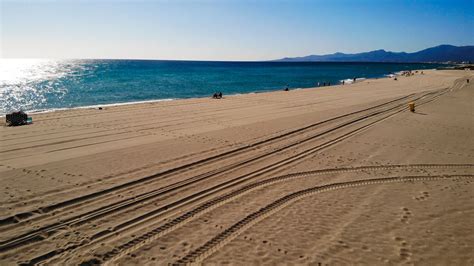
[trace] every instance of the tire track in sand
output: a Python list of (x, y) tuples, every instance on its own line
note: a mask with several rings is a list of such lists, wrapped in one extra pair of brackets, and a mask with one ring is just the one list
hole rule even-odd
[(200, 247), (191, 252), (173, 264), (178, 265), (194, 263), (199, 263), (225, 245), (247, 229), (280, 210), (296, 201), (315, 194), (340, 189), (344, 189), (369, 185), (394, 183), (401, 182), (435, 181), (436, 180), (462, 178), (473, 178), (474, 175), (440, 175), (438, 176), (405, 176), (359, 180), (329, 184), (327, 185), (313, 187), (295, 192), (280, 198), (257, 211), (247, 216), (230, 227), (226, 229)]
[[(127, 221), (114, 228), (102, 231), (91, 237), (91, 239), (69, 247), (68, 250), (77, 248), (85, 245), (92, 241), (97, 240), (97, 238), (108, 237), (129, 226), (136, 226), (143, 223), (143, 220), (147, 220), (151, 217), (160, 215), (164, 211), (169, 211), (169, 209), (176, 209), (193, 202), (203, 199), (208, 196), (251, 179), (255, 176), (270, 172), (275, 169), (301, 159), (315, 152), (333, 145), (353, 135), (358, 133), (375, 124), (401, 112), (407, 111), (403, 103), (396, 106), (364, 116), (365, 117), (375, 116), (379, 114), (384, 114), (388, 111), (394, 111), (389, 114), (377, 120), (335, 138), (323, 144), (306, 150), (296, 155), (278, 162), (274, 163), (252, 173), (227, 181), (212, 188), (194, 194), (184, 199), (153, 211), (135, 218), (130, 221)], [(448, 88), (438, 91), (434, 91), (418, 96), (416, 100), (423, 100), (422, 103), (431, 102), (447, 92)], [(63, 249), (57, 249), (32, 259), (30, 264), (34, 264), (51, 258), (67, 251)], [(359, 118), (335, 127), (337, 128), (344, 127), (365, 119), (366, 118)], [(329, 131), (335, 130), (331, 128)]]
[(375, 166), (365, 166), (349, 168), (340, 168), (319, 170), (290, 174), (276, 177), (253, 183), (220, 197), (210, 200), (166, 223), (121, 245), (106, 253), (100, 259), (103, 261), (115, 260), (125, 254), (134, 251), (158, 238), (163, 236), (170, 232), (179, 228), (192, 220), (226, 203), (250, 192), (276, 183), (288, 181), (297, 178), (301, 178), (327, 174), (344, 173), (355, 173), (368, 170), (383, 170), (406, 169), (445, 169), (468, 168), (474, 167), (474, 164), (456, 165), (450, 165), (420, 164), (418, 165), (397, 165)]
[[(407, 96), (365, 109), (336, 117), (294, 130), (253, 144), (206, 158), (202, 160), (181, 166), (159, 173), (132, 181), (110, 188), (68, 200), (27, 212), (16, 214), (6, 218), (0, 219), (0, 226), (15, 224), (38, 215), (43, 215), (55, 210), (77, 204), (82, 202), (91, 200), (120, 190), (147, 183), (158, 177), (165, 178), (169, 175), (191, 170), (202, 165), (212, 163), (237, 154), (244, 153), (249, 149), (254, 150), (261, 146), (290, 137), (296, 133), (296, 137), (306, 131), (322, 124), (352, 115), (390, 104), (414, 95), (412, 94)], [(399, 105), (387, 109), (364, 115), (336, 127), (302, 140), (298, 140), (295, 142), (278, 149), (272, 150), (267, 154), (262, 155), (239, 162), (196, 176), (184, 181), (188, 181), (217, 174), (247, 163), (252, 162), (266, 156), (294, 146), (298, 145), (315, 137), (319, 137), (324, 134), (329, 133), (335, 130), (352, 124), (369, 117), (384, 113), (384, 111), (388, 111), (401, 106)], [(428, 95), (434, 94), (431, 92), (418, 97), (420, 99)], [(6, 243), (0, 243), (0, 251), (4, 250), (3, 245)], [(136, 196), (131, 200), (136, 201)]]
[[(363, 116), (351, 121), (342, 124), (336, 127), (336, 129), (347, 126), (367, 118), (395, 110), (394, 112), (376, 121), (338, 137), (328, 142), (306, 150), (298, 155), (270, 165), (261, 170), (257, 171), (247, 178), (248, 180), (255, 175), (260, 175), (269, 171), (305, 157), (310, 154), (323, 148), (326, 148), (351, 136), (372, 125), (388, 118), (398, 113), (405, 111), (404, 104), (399, 104), (394, 107), (389, 108), (381, 111), (377, 111), (371, 114)], [(442, 89), (444, 90), (430, 92), (417, 97), (416, 100), (426, 100), (423, 102), (428, 102), (433, 100), (446, 93), (447, 89)], [(64, 252), (64, 249), (57, 249), (30, 260), (30, 265), (50, 258)], [(42, 229), (37, 238), (33, 235), (26, 236), (24, 240), (17, 239), (21, 242), (25, 240), (29, 242), (34, 238), (40, 241), (45, 238)], [(132, 221), (132, 225), (141, 224), (140, 220), (147, 219), (157, 214), (154, 211), (151, 215), (147, 214), (143, 217), (143, 215)], [(107, 230), (99, 233), (92, 237), (92, 241), (96, 238), (101, 238), (104, 234), (109, 235), (114, 233), (117, 231), (115, 230)], [(207, 191), (199, 192), (197, 196), (193, 195), (196, 198), (201, 199), (215, 192), (216, 191)], [(74, 249), (90, 242), (90, 239), (85, 241), (87, 242), (71, 246), (66, 249)], [(6, 244), (5, 248), (11, 248), (17, 245), (13, 242)], [(178, 202), (172, 204), (174, 208), (179, 207), (184, 204)], [(221, 192), (223, 189), (220, 184), (216, 189)], [(123, 226), (118, 228), (128, 227), (130, 223), (126, 222)], [(237, 180), (231, 180), (237, 184), (244, 182)], [(296, 145), (302, 142), (299, 141), (291, 145)], [(103, 216), (103, 213), (98, 213), (99, 217)], [(80, 219), (79, 223), (83, 223), (84, 219)], [(65, 225), (54, 225), (55, 228), (57, 226), (62, 227)], [(196, 199), (191, 199), (192, 203), (196, 201)], [(225, 183), (223, 187), (227, 188), (228, 187)], [(119, 206), (118, 209), (122, 209), (124, 207)], [(334, 129), (328, 130), (333, 132)], [(132, 204), (136, 203), (135, 199)], [(158, 214), (162, 212), (158, 210)], [(429, 96), (433, 97), (426, 99)]]

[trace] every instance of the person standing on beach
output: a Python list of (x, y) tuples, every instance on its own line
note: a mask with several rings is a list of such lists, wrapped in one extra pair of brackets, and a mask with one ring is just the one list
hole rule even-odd
[(342, 82), (342, 85), (346, 84), (345, 83), (344, 79)]

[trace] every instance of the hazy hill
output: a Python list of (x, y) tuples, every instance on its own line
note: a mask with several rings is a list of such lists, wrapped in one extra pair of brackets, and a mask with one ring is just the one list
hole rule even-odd
[(275, 60), (273, 61), (290, 62), (305, 62), (314, 61), (337, 62), (441, 62), (452, 61), (456, 62), (469, 61), (474, 62), (474, 46), (463, 46), (441, 45), (412, 53), (400, 52), (394, 52), (382, 50), (377, 50), (368, 52), (352, 54), (338, 53), (323, 55), (312, 55), (301, 57), (286, 58)]

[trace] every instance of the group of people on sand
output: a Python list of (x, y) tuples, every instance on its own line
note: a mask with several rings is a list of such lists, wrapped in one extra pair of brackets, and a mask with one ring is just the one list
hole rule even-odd
[[(415, 73), (418, 74), (418, 71), (417, 70), (413, 72), (414, 71), (409, 70), (408, 71), (404, 71), (400, 74), (403, 76), (407, 77), (415, 75)], [(421, 73), (422, 74), (424, 74), (422, 70)]]
[(406, 71), (404, 71), (400, 74), (403, 76), (408, 77), (414, 75), (414, 73), (410, 70)]
[(331, 86), (331, 83), (329, 82), (325, 83), (327, 82), (320, 83), (319, 81), (317, 84), (317, 87), (326, 86)]
[[(409, 77), (419, 73), (419, 72), (418, 70), (414, 71), (409, 70), (401, 72), (400, 76), (402, 76)], [(424, 72), (422, 71), (420, 71), (421, 76), (422, 75), (424, 75)], [(397, 78), (395, 75), (394, 80), (397, 80)]]
[(214, 99), (222, 99), (223, 95), (222, 97), (222, 92), (215, 92), (212, 97)]

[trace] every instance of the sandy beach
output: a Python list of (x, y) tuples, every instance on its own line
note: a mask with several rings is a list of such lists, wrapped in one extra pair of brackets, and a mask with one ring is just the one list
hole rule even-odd
[[(474, 120), (474, 71), (454, 70), (428, 70), (408, 77), (369, 79), (354, 84), (285, 91), (227, 96), (222, 99), (201, 98), (87, 109), (66, 110), (32, 115), (34, 124), (18, 127), (0, 127), (0, 265), (31, 264), (71, 265), (78, 264), (145, 265), (179, 263), (228, 264), (421, 264), (474, 265)], [(416, 112), (409, 112), (408, 102), (415, 102)]]

